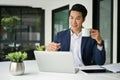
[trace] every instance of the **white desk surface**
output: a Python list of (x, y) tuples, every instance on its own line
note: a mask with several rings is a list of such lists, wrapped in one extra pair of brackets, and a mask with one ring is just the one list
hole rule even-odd
[(22, 75), (18, 76), (14, 76), (9, 73), (9, 67), (10, 63), (9, 61), (7, 62), (0, 62), (0, 80), (120, 80), (120, 73), (88, 73), (88, 74), (81, 71), (80, 70), (77, 74), (65, 73), (60, 73), (44, 72), (40, 72), (38, 68), (37, 64), (35, 60), (26, 60), (25, 62), (24, 60), (25, 68), (25, 73)]

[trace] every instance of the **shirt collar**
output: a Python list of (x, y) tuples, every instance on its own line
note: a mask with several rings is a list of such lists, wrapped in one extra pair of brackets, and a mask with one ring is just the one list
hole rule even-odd
[(82, 32), (81, 32), (77, 35), (73, 33), (71, 29), (70, 30), (71, 36), (75, 36), (75, 35), (79, 37), (82, 36)]

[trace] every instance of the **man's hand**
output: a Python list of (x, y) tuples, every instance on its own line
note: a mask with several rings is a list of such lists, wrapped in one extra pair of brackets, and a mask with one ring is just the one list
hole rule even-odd
[(56, 50), (60, 49), (60, 43), (51, 42), (47, 47), (46, 50), (49, 51), (58, 51)]
[(102, 43), (102, 39), (98, 30), (92, 29), (90, 30), (91, 36), (92, 38), (96, 40), (98, 44), (101, 44)]

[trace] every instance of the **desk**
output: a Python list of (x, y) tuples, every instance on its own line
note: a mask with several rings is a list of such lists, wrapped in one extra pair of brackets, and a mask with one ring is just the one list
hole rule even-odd
[(9, 67), (10, 63), (9, 61), (7, 62), (0, 62), (0, 80), (120, 80), (120, 73), (89, 73), (87, 74), (81, 71), (80, 70), (77, 74), (65, 73), (60, 73), (44, 72), (40, 72), (38, 68), (37, 64), (35, 60), (29, 60), (27, 61), (28, 60), (24, 61), (25, 67), (25, 71), (24, 75), (18, 76), (12, 76), (9, 72)]

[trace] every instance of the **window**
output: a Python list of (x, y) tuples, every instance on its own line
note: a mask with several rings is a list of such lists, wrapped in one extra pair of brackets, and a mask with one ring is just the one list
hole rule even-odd
[(57, 32), (68, 29), (69, 27), (68, 19), (69, 15), (69, 5), (65, 6), (52, 10), (52, 31), (53, 29), (52, 34), (52, 39), (53, 39)]
[(0, 59), (3, 60), (4, 60), (5, 55), (9, 53), (9, 52), (20, 51), (24, 51), (28, 52), (28, 59), (34, 59), (33, 51), (36, 47), (36, 45), (44, 45), (44, 10), (40, 8), (25, 7), (19, 6), (0, 6), (0, 22), (1, 20), (0, 27)]
[(104, 41), (105, 45), (106, 55), (106, 63), (111, 63), (112, 61), (112, 53), (113, 55), (112, 50), (113, 49), (112, 47), (113, 41), (112, 43), (113, 39), (113, 34), (112, 36), (113, 30), (112, 32), (113, 28), (113, 25), (112, 27), (113, 23), (113, 15), (112, 17), (113, 11), (113, 4), (112, 6), (113, 0), (93, 0), (93, 24), (94, 28), (93, 26), (94, 29), (99, 29), (102, 37)]

